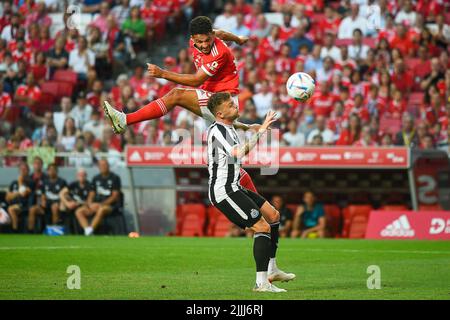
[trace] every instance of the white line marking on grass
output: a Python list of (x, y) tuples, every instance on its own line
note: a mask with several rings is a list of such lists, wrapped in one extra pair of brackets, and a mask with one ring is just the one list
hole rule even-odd
[(397, 253), (420, 254), (450, 254), (450, 250), (448, 251), (431, 251), (409, 250), (373, 250), (367, 249), (369, 250), (349, 249), (316, 249), (310, 248), (300, 249), (283, 249), (283, 248), (280, 250), (285, 251), (299, 251), (322, 252), (330, 252), (355, 253)]
[(18, 247), (0, 247), (0, 250), (47, 250), (74, 249), (87, 249), (90, 247), (71, 246), (44, 246), (38, 247), (40, 246), (35, 247), (31, 246), (20, 246)]

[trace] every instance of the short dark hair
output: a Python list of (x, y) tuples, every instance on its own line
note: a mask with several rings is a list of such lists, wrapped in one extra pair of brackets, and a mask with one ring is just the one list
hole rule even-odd
[(212, 32), (213, 30), (212, 26), (212, 22), (209, 17), (203, 16), (199, 16), (193, 19), (192, 19), (189, 25), (189, 30), (191, 35), (202, 34), (208, 34)]
[(231, 97), (230, 93), (226, 92), (217, 92), (219, 93), (215, 93), (209, 98), (207, 106), (211, 113), (215, 116), (216, 116), (217, 108), (224, 102), (230, 99)]

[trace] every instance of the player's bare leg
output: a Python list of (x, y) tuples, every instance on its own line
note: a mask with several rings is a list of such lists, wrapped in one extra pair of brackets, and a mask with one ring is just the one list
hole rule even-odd
[(287, 273), (281, 270), (277, 267), (276, 260), (276, 254), (278, 246), (279, 235), (280, 215), (278, 211), (268, 202), (266, 201), (263, 205), (260, 210), (264, 218), (270, 226), (271, 240), (271, 254), (269, 262), (268, 271), (268, 278), (270, 282), (278, 281), (287, 282), (295, 279), (296, 275), (292, 273)]
[(178, 88), (174, 88), (162, 98), (155, 100), (144, 106), (137, 111), (129, 114), (126, 114), (117, 110), (106, 101), (105, 100), (103, 106), (105, 114), (111, 121), (113, 129), (116, 133), (121, 133), (125, 132), (127, 126), (144, 121), (159, 118), (171, 111), (176, 106), (180, 106), (201, 117), (205, 117), (201, 110), (196, 91), (191, 89)]

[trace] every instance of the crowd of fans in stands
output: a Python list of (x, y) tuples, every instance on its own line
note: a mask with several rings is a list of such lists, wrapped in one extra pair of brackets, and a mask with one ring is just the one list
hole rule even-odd
[[(249, 1), (235, 0), (224, 4), (214, 22), (215, 27), (249, 37), (248, 43), (241, 47), (232, 45), (241, 82), (240, 105), (243, 123), (259, 122), (270, 107), (279, 110), (282, 115), (277, 124), (281, 131), (281, 143), (288, 146), (321, 145), (383, 146), (404, 145), (424, 149), (438, 148), (449, 152), (450, 69), (449, 50), (450, 33), (448, 3), (441, 0), (354, 0), (350, 1), (296, 0)], [(145, 62), (138, 59), (139, 54), (145, 54), (180, 25), (184, 26), (194, 15), (210, 13), (214, 8), (214, 1), (190, 0), (164, 0), (79, 1), (81, 13), (94, 15), (84, 34), (72, 26), (75, 20), (66, 9), (67, 2), (47, 0), (15, 0), (1, 2), (0, 8), (0, 154), (26, 150), (33, 146), (50, 146), (59, 151), (73, 152), (70, 165), (92, 165), (92, 155), (99, 151), (118, 155), (127, 144), (147, 144), (170, 145), (180, 142), (178, 130), (204, 130), (204, 122), (180, 107), (163, 118), (134, 126), (123, 136), (114, 135), (101, 110), (101, 101), (106, 100), (128, 113), (165, 94), (176, 85), (166, 81), (145, 76)], [(40, 109), (41, 86), (60, 69), (73, 70), (77, 75), (77, 83), (73, 96), (60, 97), (54, 109)], [(315, 94), (307, 103), (301, 104), (287, 95), (285, 84), (291, 73), (300, 71), (310, 73), (317, 81)], [(165, 57), (163, 67), (182, 73), (195, 72), (188, 49), (181, 49), (176, 57)], [(52, 30), (54, 13), (59, 13), (64, 22), (59, 30)], [(5, 156), (3, 165), (16, 165), (20, 159)], [(379, 10), (379, 19), (369, 20), (374, 4)], [(277, 18), (281, 24), (273, 23)]]

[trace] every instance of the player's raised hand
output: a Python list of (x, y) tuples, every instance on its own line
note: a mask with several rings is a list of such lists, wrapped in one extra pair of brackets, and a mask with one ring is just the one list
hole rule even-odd
[(243, 45), (247, 43), (249, 39), (249, 37), (245, 36), (239, 36), (239, 38), (238, 36), (239, 40), (238, 44), (242, 46)]
[(161, 78), (162, 74), (162, 69), (159, 67), (153, 64), (147, 63), (147, 69), (150, 76), (157, 78)]
[(278, 120), (278, 116), (276, 111), (270, 110), (267, 114), (263, 124), (261, 126), (259, 130), (261, 133), (261, 131), (265, 131), (269, 128), (272, 123)]

